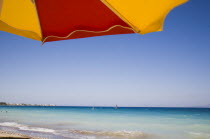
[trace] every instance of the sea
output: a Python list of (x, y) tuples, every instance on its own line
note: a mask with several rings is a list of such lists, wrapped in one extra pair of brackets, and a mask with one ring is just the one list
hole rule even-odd
[(0, 106), (0, 130), (12, 131), (13, 132), (25, 134), (32, 136), (54, 139), (210, 139), (210, 108), (173, 108), (151, 107), (118, 107), (117, 109), (114, 107), (92, 107), (48, 106)]

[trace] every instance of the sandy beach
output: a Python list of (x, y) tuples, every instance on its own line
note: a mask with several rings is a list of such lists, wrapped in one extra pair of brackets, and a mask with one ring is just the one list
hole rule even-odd
[(22, 134), (11, 132), (0, 130), (0, 139), (43, 139), (45, 138), (34, 137)]

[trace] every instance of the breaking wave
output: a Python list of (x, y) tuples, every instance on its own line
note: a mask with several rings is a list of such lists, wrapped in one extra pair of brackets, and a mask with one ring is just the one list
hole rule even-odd
[(190, 137), (193, 139), (210, 139), (210, 134), (208, 133), (194, 132), (189, 132)]
[(16, 123), (14, 122), (2, 122), (4, 123), (0, 123), (0, 126), (7, 127), (15, 128), (21, 131), (28, 131), (40, 133), (50, 133), (50, 134), (62, 136), (67, 138), (76, 139), (153, 139), (154, 137), (154, 135), (144, 133), (140, 131), (97, 131), (79, 130), (74, 130), (76, 129), (68, 130), (55, 130), (47, 128), (35, 127), (30, 126)]
[(11, 127), (18, 128), (20, 130), (28, 131), (41, 132), (50, 133), (54, 133), (55, 131), (56, 130), (45, 128), (35, 127), (31, 127), (26, 125), (20, 124), (13, 122), (2, 122), (4, 123), (0, 123), (0, 126)]

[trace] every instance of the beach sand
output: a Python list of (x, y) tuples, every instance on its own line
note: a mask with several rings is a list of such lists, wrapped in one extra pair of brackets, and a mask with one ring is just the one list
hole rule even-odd
[(45, 138), (34, 137), (22, 134), (11, 132), (0, 130), (0, 139), (43, 139)]

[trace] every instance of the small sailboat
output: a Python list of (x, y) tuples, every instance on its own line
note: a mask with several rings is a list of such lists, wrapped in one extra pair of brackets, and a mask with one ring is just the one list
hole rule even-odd
[(94, 110), (94, 106), (93, 105), (92, 110)]
[(118, 109), (118, 106), (116, 104), (115, 109)]

